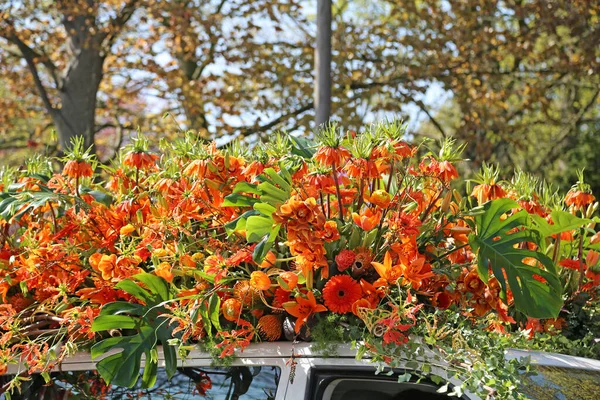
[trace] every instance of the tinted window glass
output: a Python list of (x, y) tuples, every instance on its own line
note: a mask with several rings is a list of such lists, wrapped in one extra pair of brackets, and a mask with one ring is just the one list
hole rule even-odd
[(305, 400), (431, 400), (448, 400), (449, 396), (435, 392), (440, 387), (424, 378), (418, 384), (414, 376), (407, 382), (399, 382), (399, 378), (405, 379), (407, 371), (399, 370), (389, 373), (375, 375), (375, 369), (349, 367), (343, 368), (321, 368), (317, 367), (311, 368)]
[(436, 393), (436, 387), (430, 385), (411, 383), (401, 383), (389, 381), (377, 381), (365, 379), (338, 379), (330, 383), (323, 396), (323, 400), (418, 400), (448, 400), (448, 396), (442, 394)]
[[(41, 376), (33, 376), (31, 380), (23, 383), (21, 395), (15, 392), (11, 398), (27, 400), (92, 399), (148, 399), (194, 399), (203, 398), (217, 400), (257, 400), (274, 399), (280, 375), (280, 369), (276, 367), (235, 366), (235, 367), (180, 368), (175, 376), (168, 381), (164, 369), (159, 369), (157, 381), (154, 387), (150, 389), (142, 389), (139, 384), (131, 390), (117, 387), (106, 387), (98, 374), (94, 371), (57, 372), (52, 374), (52, 382), (46, 386)], [(0, 377), (2, 385), (7, 382), (8, 377)]]
[(535, 400), (595, 400), (600, 398), (600, 371), (593, 371), (577, 369), (553, 367), (544, 367), (540, 366), (536, 368), (537, 374), (523, 379), (522, 393)]

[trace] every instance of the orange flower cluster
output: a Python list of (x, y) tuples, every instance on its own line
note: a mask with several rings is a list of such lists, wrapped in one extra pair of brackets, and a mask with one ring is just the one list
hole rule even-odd
[(276, 211), (273, 216), (275, 222), (285, 225), (287, 229), (287, 240), (286, 244), (295, 258), (295, 264), (303, 273), (305, 277), (318, 268), (323, 268), (321, 273), (323, 278), (327, 278), (329, 273), (324, 242), (336, 240), (339, 236), (335, 222), (326, 220), (321, 208), (313, 197), (303, 200), (294, 195)]
[[(220, 150), (213, 144), (199, 146), (194, 138), (185, 136), (162, 156), (153, 153), (141, 137), (121, 156), (122, 162), (100, 179), (93, 169), (93, 157), (79, 149), (68, 155), (63, 171), (30, 175), (26, 170), (14, 177), (15, 186), (4, 188), (0, 226), (0, 373), (9, 363), (23, 362), (30, 371), (40, 371), (61, 360), (47, 361), (48, 348), (55, 338), (69, 344), (91, 344), (108, 336), (108, 332), (94, 332), (93, 322), (103, 310), (111, 311), (127, 303), (129, 308), (115, 311), (128, 316), (132, 307), (144, 307), (146, 302), (131, 294), (150, 287), (137, 278), (141, 273), (154, 275), (169, 288), (169, 301), (161, 311), (172, 328), (173, 336), (187, 344), (212, 338), (224, 357), (256, 340), (280, 340), (285, 326), (294, 326), (292, 335), (307, 336), (325, 313), (335, 314), (347, 324), (365, 327), (384, 345), (406, 344), (417, 325), (418, 310), (452, 309), (467, 319), (485, 318), (497, 332), (526, 327), (514, 312), (510, 289), (503, 300), (499, 280), (491, 275), (487, 285), (479, 278), (476, 252), (471, 248), (469, 236), (478, 233), (468, 206), (508, 197), (519, 203), (501, 218), (523, 210), (556, 227), (552, 206), (531, 189), (497, 179), (489, 170), (467, 200), (449, 186), (459, 173), (453, 163), (460, 154), (445, 143), (439, 156), (416, 157), (416, 148), (405, 143), (398, 128), (375, 129), (365, 137), (340, 137), (332, 130), (320, 145), (299, 149), (284, 136), (247, 154), (234, 147)], [(549, 254), (564, 276), (593, 299), (600, 283), (598, 247), (600, 235), (576, 229), (556, 233), (548, 228)], [(570, 212), (586, 219), (596, 198), (584, 190), (571, 190), (564, 202)], [(525, 258), (524, 265), (541, 269), (539, 259)], [(517, 243), (515, 249), (536, 250), (534, 243)], [(531, 333), (550, 322), (530, 322)], [(198, 392), (209, 390), (210, 382), (199, 382)], [(547, 283), (540, 274), (536, 283)], [(562, 322), (552, 325), (561, 330)]]

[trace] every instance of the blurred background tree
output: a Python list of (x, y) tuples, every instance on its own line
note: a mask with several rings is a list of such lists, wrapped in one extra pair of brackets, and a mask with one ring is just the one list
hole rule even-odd
[[(280, 128), (309, 134), (313, 128), (313, 68), (316, 1), (168, 0), (39, 1), (9, 0), (0, 5), (0, 101), (4, 111), (0, 117), (1, 148), (11, 148), (12, 155), (61, 149), (73, 134), (84, 134), (103, 160), (108, 160), (136, 129), (159, 136), (175, 136), (187, 128), (224, 143), (239, 135), (253, 142)], [(499, 162), (505, 174), (516, 167), (535, 173), (564, 188), (575, 180), (575, 169), (586, 167), (588, 183), (600, 194), (600, 114), (600, 3), (583, 0), (473, 0), (451, 1), (430, 0), (394, 1), (333, 1), (332, 118), (352, 130), (381, 118), (410, 117), (414, 140), (452, 136), (469, 143), (466, 154), (475, 170), (485, 161)], [(16, 156), (3, 162), (21, 162)], [(49, 132), (57, 131), (58, 142)]]

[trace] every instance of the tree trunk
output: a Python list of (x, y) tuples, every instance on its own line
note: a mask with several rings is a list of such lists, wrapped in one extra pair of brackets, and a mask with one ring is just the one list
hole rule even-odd
[(317, 41), (315, 53), (315, 73), (316, 77), (315, 82), (314, 100), (316, 112), (316, 117), (315, 121), (317, 126), (327, 122), (330, 118), (331, 110), (331, 68), (332, 48), (331, 44), (332, 28), (332, 5), (331, 0), (318, 0), (317, 7)]
[(60, 145), (63, 151), (69, 147), (72, 138), (76, 136), (83, 136), (86, 149), (91, 146), (94, 151), (95, 118), (97, 94), (103, 75), (103, 69), (104, 57), (100, 55), (100, 50), (98, 46), (92, 45), (78, 51), (63, 82), (63, 85), (59, 92), (62, 107), (52, 116), (59, 135)]

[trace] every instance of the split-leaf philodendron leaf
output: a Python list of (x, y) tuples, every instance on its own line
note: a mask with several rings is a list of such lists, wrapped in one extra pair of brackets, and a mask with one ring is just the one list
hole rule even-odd
[[(502, 299), (506, 299), (507, 290), (511, 291), (516, 309), (533, 318), (556, 318), (562, 306), (562, 290), (554, 263), (548, 256), (537, 250), (530, 250), (526, 243), (534, 243), (539, 246), (542, 236), (538, 231), (528, 228), (528, 214), (524, 209), (511, 214), (512, 210), (519, 208), (518, 203), (510, 199), (499, 199), (483, 204), (475, 213), (476, 233), (469, 236), (469, 243), (477, 256), (479, 275), (484, 282), (488, 283), (490, 269), (499, 282), (502, 290)], [(537, 260), (537, 266), (532, 266), (525, 262), (526, 257)]]

